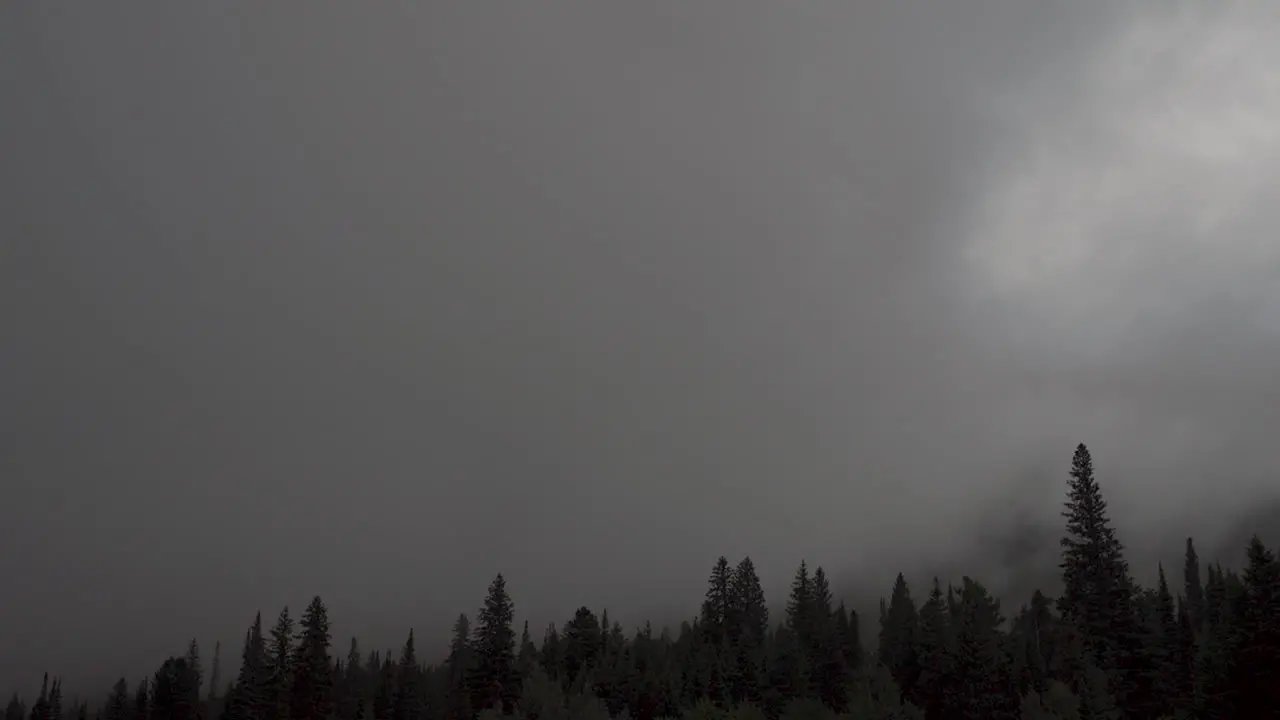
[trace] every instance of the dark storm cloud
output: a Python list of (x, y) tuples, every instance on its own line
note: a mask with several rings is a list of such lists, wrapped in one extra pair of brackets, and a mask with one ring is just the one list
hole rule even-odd
[(194, 634), (232, 649), (251, 616), (322, 593), (335, 615), (335, 634), (397, 645), (409, 624), (438, 640), (455, 613), (474, 610), (494, 572), (505, 572), (520, 612), (538, 624), (567, 617), (582, 602), (632, 620), (686, 614), (717, 554), (755, 557), (775, 598), (800, 557), (888, 586), (896, 568), (934, 567), (988, 547), (973, 525), (1015, 499), (1026, 518), (1051, 518), (1073, 444), (1088, 441), (1129, 528), (1153, 528), (1212, 490), (1225, 509), (1250, 500), (1276, 469), (1265, 430), (1275, 411), (1273, 307), (1275, 213), (1262, 191), (1277, 173), (1276, 90), (1263, 72), (1269, 16), (1141, 3), (1030, 4), (985, 0), (960, 4), (735, 3), (732, 10), (687, 4), (488, 6), (474, 4), (290, 5), (6, 6), (0, 27), (4, 316), (2, 575), (20, 582), (1, 618), (0, 683), (29, 683), (42, 669), (65, 670), (70, 685), (145, 673)]

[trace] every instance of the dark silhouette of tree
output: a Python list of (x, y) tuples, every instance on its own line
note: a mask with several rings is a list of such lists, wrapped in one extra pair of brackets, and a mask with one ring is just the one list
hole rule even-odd
[(220, 641), (216, 641), (210, 674), (208, 697), (211, 702), (218, 699), (219, 684), (221, 680), (220, 673)]
[(919, 674), (918, 645), (919, 630), (917, 609), (911, 597), (909, 587), (903, 575), (899, 573), (896, 578), (889, 603), (882, 612), (879, 637), (878, 658), (880, 663), (889, 670), (891, 676), (906, 698), (910, 697)]
[(114, 685), (105, 706), (103, 716), (105, 720), (130, 720), (130, 704), (131, 700), (127, 682), (124, 678), (120, 678)]
[(478, 710), (497, 708), (508, 714), (513, 707), (518, 693), (518, 680), (515, 670), (515, 637), (512, 625), (514, 618), (514, 605), (507, 591), (503, 576), (499, 573), (490, 585), (483, 607), (479, 610), (472, 645), (475, 661), (470, 673), (473, 707)]
[(410, 629), (408, 637), (403, 647), (396, 673), (396, 685), (392, 713), (393, 720), (422, 720), (422, 698), (420, 694), (420, 670), (417, 659), (412, 628)]
[(271, 632), (271, 641), (267, 651), (266, 674), (267, 680), (264, 690), (264, 720), (289, 720), (294, 656), (293, 650), (294, 624), (286, 605), (281, 611)]
[(292, 669), (291, 720), (327, 720), (333, 709), (332, 697), (333, 689), (333, 663), (329, 650), (331, 640), (327, 611), (320, 597), (316, 595), (303, 613), (291, 663)]

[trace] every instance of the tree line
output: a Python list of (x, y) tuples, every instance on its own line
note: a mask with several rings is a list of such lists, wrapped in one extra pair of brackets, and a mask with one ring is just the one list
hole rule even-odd
[(334, 657), (326, 606), (316, 596), (296, 623), (286, 607), (267, 629), (259, 613), (245, 633), (237, 676), (222, 686), (216, 649), (206, 694), (196, 641), (183, 656), (166, 658), (154, 675), (131, 686), (122, 678), (101, 706), (63, 707), (61, 682), (46, 675), (39, 696), (28, 705), (14, 694), (3, 720), (268, 720), (584, 720), (680, 718), (691, 720), (894, 720), (1032, 720), (1280, 718), (1280, 562), (1256, 535), (1249, 544), (1242, 572), (1200, 562), (1189, 537), (1180, 579), (1172, 588), (1162, 566), (1155, 587), (1142, 587), (1132, 577), (1086, 449), (1081, 443), (1072, 457), (1061, 542), (1061, 595), (1053, 599), (1039, 591), (1008, 614), (980, 581), (969, 576), (945, 585), (935, 578), (915, 594), (901, 573), (879, 608), (877, 637), (862, 639), (857, 612), (834, 599), (825, 571), (800, 562), (780, 621), (772, 619), (752, 560), (715, 562), (699, 613), (674, 632), (645, 625), (629, 634), (607, 615), (580, 606), (567, 623), (549, 625), (536, 641), (525, 622), (517, 637), (512, 600), (501, 574), (493, 580), (479, 613), (457, 617), (446, 659), (436, 664), (420, 662), (411, 630), (398, 656), (364, 651), (353, 637), (344, 657)]

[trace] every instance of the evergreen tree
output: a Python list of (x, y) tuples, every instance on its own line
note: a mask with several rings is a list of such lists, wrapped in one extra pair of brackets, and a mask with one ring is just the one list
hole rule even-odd
[[(1079, 635), (1091, 660), (1108, 675), (1112, 695), (1125, 706), (1146, 708), (1153, 699), (1142, 683), (1150, 675), (1143, 664), (1133, 599), (1133, 586), (1123, 554), (1123, 547), (1110, 523), (1106, 503), (1095, 478), (1091, 456), (1086, 446), (1080, 443), (1073, 456), (1067, 500), (1063, 514), (1066, 519), (1066, 533), (1061, 541), (1063, 593), (1058, 602), (1063, 621), (1069, 623)], [(1077, 687), (1077, 694), (1088, 695)]]
[(882, 611), (878, 653), (879, 662), (888, 669), (896, 684), (904, 694), (904, 699), (910, 697), (919, 674), (918, 651), (918, 616), (916, 607), (911, 597), (909, 587), (903, 575), (898, 573), (887, 609)]
[(130, 696), (127, 681), (121, 677), (114, 685), (104, 710), (104, 720), (130, 720)]
[(516, 662), (516, 674), (522, 683), (533, 671), (534, 667), (538, 665), (538, 650), (531, 638), (527, 619), (523, 626)]
[(25, 706), (21, 701), (17, 693), (15, 691), (5, 709), (4, 720), (26, 720), (26, 715), (27, 711)]
[(911, 695), (911, 702), (921, 708), (929, 720), (942, 719), (944, 693), (951, 692), (948, 686), (952, 673), (953, 652), (950, 623), (950, 613), (938, 580), (935, 576), (930, 596), (919, 609), (919, 634), (917, 646), (917, 659), (920, 673)]
[(448, 669), (446, 694), (449, 711), (449, 720), (470, 720), (474, 714), (472, 710), (470, 689), (467, 683), (474, 661), (474, 654), (471, 642), (471, 626), (468, 617), (461, 613), (455, 622), (447, 661)]
[(217, 694), (219, 689), (220, 677), (220, 641), (215, 641), (215, 647), (210, 674), (209, 691), (208, 697), (211, 702), (217, 699)]
[(515, 638), (513, 629), (514, 605), (506, 590), (504, 577), (499, 573), (490, 585), (483, 607), (479, 610), (473, 645), (475, 653), (475, 663), (470, 675), (473, 708), (480, 710), (496, 708), (509, 715), (514, 705), (518, 690), (518, 680), (515, 670)]
[(1187, 537), (1186, 541), (1183, 573), (1184, 585), (1183, 593), (1190, 621), (1197, 634), (1202, 631), (1206, 620), (1206, 612), (1204, 590), (1201, 580), (1200, 563), (1191, 537)]
[(271, 641), (267, 656), (267, 679), (264, 696), (264, 720), (289, 720), (293, 664), (293, 643), (294, 625), (286, 605), (281, 611), (271, 632)]
[[(394, 711), (396, 687), (396, 674), (395, 669), (388, 656), (378, 669), (376, 688), (372, 705), (373, 720), (392, 720)], [(457, 716), (452, 720), (461, 720), (462, 716)], [(470, 716), (466, 715), (466, 720), (470, 720)]]
[(412, 628), (402, 651), (396, 677), (396, 686), (393, 705), (393, 720), (422, 720), (422, 699), (419, 693), (419, 680), (420, 670), (417, 662)]
[(699, 625), (703, 633), (703, 640), (718, 650), (728, 645), (729, 625), (733, 621), (732, 596), (731, 592), (732, 574), (727, 559), (721, 555), (714, 566), (708, 581), (708, 587), (702, 604)]
[(599, 655), (602, 643), (602, 633), (596, 616), (589, 608), (582, 606), (576, 611), (572, 620), (565, 625), (563, 637), (563, 669), (566, 681), (571, 682), (594, 665)]
[(944, 702), (947, 718), (979, 720), (1017, 719), (1020, 702), (1000, 640), (999, 628), (1003, 622), (998, 601), (994, 600), (980, 583), (965, 576), (960, 594), (961, 610), (960, 622), (955, 631), (955, 665), (949, 669), (954, 675)]
[(765, 655), (765, 648), (769, 633), (769, 615), (765, 597), (752, 560), (747, 556), (734, 568), (729, 581), (730, 648), (731, 658), (728, 663), (730, 695), (735, 704), (747, 702), (759, 705), (761, 701), (760, 689), (762, 680), (761, 676)]
[(802, 560), (796, 572), (791, 586), (791, 590), (786, 607), (786, 625), (795, 638), (802, 651), (810, 646), (810, 642), (812, 635), (813, 585), (806, 562)]
[(49, 692), (46, 706), (46, 710), (49, 720), (61, 720), (62, 716), (62, 707), (61, 702), (62, 694), (60, 678), (55, 678), (52, 683)]
[(190, 666), (186, 657), (180, 658), (170, 657), (155, 674), (151, 698), (151, 720), (193, 720), (197, 717), (198, 689), (195, 669)]
[(201, 709), (200, 696), (203, 683), (203, 676), (197, 640), (193, 637), (189, 643), (187, 653), (185, 658), (189, 680), (186, 686), (191, 695), (188, 699), (188, 703), (194, 709), (195, 715), (199, 718)]
[(543, 641), (539, 654), (539, 663), (547, 677), (557, 681), (560, 681), (563, 653), (559, 634), (554, 623), (550, 623), (544, 633)]
[(333, 662), (329, 652), (331, 638), (327, 610), (319, 596), (315, 596), (304, 612), (301, 622), (293, 657), (290, 664), (292, 669), (291, 720), (327, 720), (332, 711), (333, 675)]
[(811, 634), (807, 648), (810, 684), (813, 692), (827, 707), (839, 713), (845, 712), (847, 705), (846, 668), (843, 655), (843, 647), (845, 639), (837, 629), (832, 608), (832, 596), (827, 577), (823, 568), (817, 567), (812, 578), (810, 607), (808, 618)]
[(1242, 578), (1244, 591), (1238, 603), (1232, 682), (1235, 710), (1241, 717), (1257, 718), (1270, 717), (1280, 718), (1280, 647), (1280, 567), (1275, 556), (1255, 534), (1247, 549), (1247, 567)]
[(265, 720), (269, 709), (268, 704), (270, 700), (270, 665), (262, 631), (261, 614), (258, 612), (252, 625), (246, 633), (242, 655), (242, 662), (231, 695), (227, 699), (227, 714), (229, 720)]
[(145, 677), (138, 683), (131, 715), (132, 720), (149, 720), (150, 716), (150, 702), (148, 682)]
[(365, 680), (365, 670), (362, 656), (357, 639), (352, 636), (342, 675), (335, 672), (335, 678), (341, 677), (342, 693), (336, 697), (337, 713), (340, 720), (359, 720), (363, 711)]

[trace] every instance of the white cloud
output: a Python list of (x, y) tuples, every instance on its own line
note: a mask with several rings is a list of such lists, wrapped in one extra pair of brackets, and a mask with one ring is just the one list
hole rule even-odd
[(1269, 4), (1185, 7), (1140, 18), (1108, 51), (1097, 57), (1079, 96), (1062, 105), (1072, 112), (1031, 128), (1022, 156), (994, 186), (970, 246), (971, 255), (989, 290), (1061, 328), (1089, 317), (1092, 331), (1116, 338), (1141, 323), (1166, 322), (1203, 298), (1209, 287), (1228, 287), (1234, 301), (1258, 306), (1267, 280), (1266, 262), (1280, 259), (1280, 242), (1260, 219), (1280, 202), (1280, 78), (1273, 70), (1280, 65), (1280, 6)]

